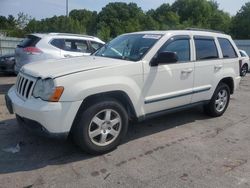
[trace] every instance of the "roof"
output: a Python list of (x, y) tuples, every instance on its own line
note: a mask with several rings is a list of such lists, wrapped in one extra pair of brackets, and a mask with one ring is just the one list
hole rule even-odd
[(69, 37), (80, 38), (78, 39), (82, 38), (86, 38), (85, 39), (87, 38), (91, 40), (98, 41), (102, 43), (105, 43), (98, 38), (93, 36), (85, 35), (78, 34), (66, 33), (33, 33), (29, 35), (34, 35), (41, 38), (48, 37), (56, 37), (54, 36), (61, 37), (66, 37), (71, 38)]
[(212, 30), (199, 29), (195, 29), (189, 28), (191, 29), (179, 30), (173, 30), (157, 31), (145, 31), (130, 33), (131, 34), (152, 34), (159, 35), (174, 34), (178, 34), (183, 35), (187, 34), (200, 35), (212, 36), (216, 37), (214, 36), (221, 37), (230, 37), (230, 36), (221, 32)]

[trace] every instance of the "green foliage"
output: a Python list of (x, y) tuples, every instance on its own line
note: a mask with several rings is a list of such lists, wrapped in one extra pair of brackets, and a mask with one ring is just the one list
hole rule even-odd
[(94, 12), (84, 9), (80, 9), (82, 10), (72, 10), (69, 15), (73, 20), (77, 20), (82, 27), (84, 27), (84, 33), (92, 34), (92, 35), (97, 33), (96, 27), (97, 17), (97, 13), (96, 11), (92, 11)]
[(55, 16), (51, 18), (42, 19), (41, 21), (37, 21), (34, 19), (31, 20), (28, 24), (25, 29), (26, 33), (39, 32), (43, 33), (50, 32), (57, 32), (74, 33), (81, 34), (79, 33), (84, 33), (86, 29), (83, 25), (81, 25), (79, 21), (70, 17), (62, 16), (56, 17), (58, 16)]
[(17, 25), (17, 28), (23, 30), (27, 25), (31, 19), (31, 17), (27, 14), (22, 13), (24, 12), (20, 12), (19, 14), (18, 12), (18, 17), (16, 21)]
[(119, 2), (117, 3), (111, 3), (106, 6), (102, 10), (98, 15), (97, 24), (97, 29), (101, 32), (98, 32), (98, 36), (102, 38), (112, 38), (125, 32), (130, 32), (137, 31), (142, 29), (141, 24), (142, 21), (144, 16), (145, 16), (141, 8), (140, 8), (134, 3), (130, 3), (128, 4)]
[(250, 26), (249, 22), (250, 18), (250, 2), (245, 4), (237, 14), (232, 19), (229, 14), (219, 9), (219, 6), (217, 2), (213, 0), (176, 0), (172, 5), (165, 3), (160, 6), (156, 9), (152, 9), (146, 12), (145, 12), (134, 3), (126, 3), (118, 2), (110, 3), (103, 8), (98, 14), (96, 11), (90, 11), (85, 9), (73, 10), (69, 13), (69, 17), (63, 16), (56, 16), (40, 20), (31, 19), (29, 16), (23, 13), (19, 13), (17, 20), (11, 15), (7, 17), (0, 16), (0, 30), (4, 31), (10, 36), (23, 37), (25, 34), (37, 32), (41, 33), (45, 32), (60, 32), (96, 35), (105, 41), (107, 41), (123, 33), (145, 30), (156, 30), (183, 29), (189, 27), (205, 28), (223, 31), (226, 33), (233, 34), (234, 38), (240, 38), (250, 39)]
[(180, 18), (178, 14), (172, 11), (172, 9), (170, 5), (168, 4), (162, 4), (160, 7), (155, 10), (152, 9), (147, 12), (147, 15), (149, 15), (157, 22), (158, 26), (159, 27), (155, 29), (165, 30), (170, 29), (178, 29), (178, 28), (180, 24)]
[(250, 39), (250, 2), (249, 2), (245, 4), (238, 12), (235, 17), (232, 18), (231, 31), (232, 35), (236, 38), (239, 39)]

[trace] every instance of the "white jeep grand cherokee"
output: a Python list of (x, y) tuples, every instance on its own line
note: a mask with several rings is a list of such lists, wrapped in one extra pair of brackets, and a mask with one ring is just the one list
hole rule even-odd
[(126, 134), (129, 120), (136, 119), (140, 121), (180, 109), (197, 105), (203, 105), (206, 113), (214, 117), (221, 116), (228, 107), (230, 96), (237, 87), (240, 81), (240, 54), (230, 36), (221, 33), (196, 30), (139, 32), (121, 35), (104, 46), (91, 56), (48, 61), (48, 62), (30, 64), (23, 67), (17, 78), (16, 84), (11, 88), (6, 96), (6, 103), (10, 113), (15, 113), (19, 123), (37, 132), (44, 132), (53, 136), (66, 136), (71, 133), (75, 141), (82, 149), (89, 153), (100, 154), (110, 151), (115, 148)]

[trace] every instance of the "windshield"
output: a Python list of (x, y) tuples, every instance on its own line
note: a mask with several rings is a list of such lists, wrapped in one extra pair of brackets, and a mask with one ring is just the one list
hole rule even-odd
[(130, 35), (125, 35), (119, 36), (108, 43), (101, 48), (96, 52), (92, 55), (96, 56), (100, 56), (104, 57), (120, 59), (134, 61), (138, 61), (147, 53), (149, 49), (151, 49), (154, 44), (162, 37), (162, 35), (142, 34), (128, 34)]

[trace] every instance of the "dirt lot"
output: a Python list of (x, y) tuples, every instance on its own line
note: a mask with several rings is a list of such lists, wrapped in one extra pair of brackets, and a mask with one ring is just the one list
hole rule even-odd
[[(111, 153), (101, 156), (89, 156), (82, 152), (71, 142), (41, 138), (29, 134), (18, 127), (14, 116), (8, 114), (4, 101), (4, 94), (14, 81), (16, 77), (0, 77), (0, 187), (123, 187), (205, 187), (217, 187), (221, 188), (250, 187), (250, 74), (242, 80), (240, 88), (231, 99), (231, 103), (226, 113), (223, 117), (212, 119), (204, 115), (201, 108), (197, 108), (186, 111), (168, 115), (144, 123), (131, 125), (127, 137), (121, 146)], [(10, 152), (11, 148), (16, 150), (14, 154)]]

